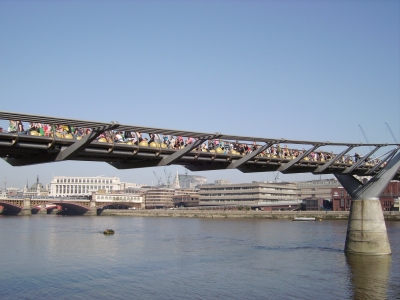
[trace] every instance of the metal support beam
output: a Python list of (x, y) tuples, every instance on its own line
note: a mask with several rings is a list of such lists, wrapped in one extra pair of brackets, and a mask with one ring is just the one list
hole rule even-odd
[(400, 167), (400, 152), (396, 156), (391, 159), (388, 163), (379, 173), (374, 176), (364, 185), (361, 183), (351, 175), (347, 174), (334, 174), (335, 176), (343, 186), (353, 199), (379, 199), (379, 197), (387, 185), (397, 173)]
[(359, 192), (358, 198), (366, 199), (379, 198), (379, 197), (388, 184), (393, 178), (397, 173), (400, 167), (400, 153), (393, 157), (381, 171), (374, 176), (363, 186)]
[(347, 153), (353, 149), (357, 145), (350, 145), (348, 148), (336, 156), (326, 163), (324, 165), (320, 166), (313, 172), (314, 174), (321, 173), (331, 166), (331, 165), (335, 163), (342, 157)]
[(392, 158), (397, 152), (400, 148), (400, 147), (398, 147), (390, 152), (385, 158), (378, 163), (371, 169), (367, 172), (366, 171), (365, 175), (372, 174), (383, 164)]
[(316, 144), (317, 145), (313, 145), (315, 146), (311, 148), (301, 155), (300, 155), (294, 159), (287, 163), (279, 167), (277, 171), (279, 171), (283, 173), (295, 164), (297, 163), (302, 159), (307, 156), (316, 149), (323, 145), (321, 144)]
[(363, 185), (363, 183), (361, 182), (352, 175), (347, 174), (341, 175), (343, 174), (334, 174), (334, 175), (338, 180), (343, 187), (351, 197), (352, 199), (356, 199), (357, 193), (357, 191), (361, 189)]
[(351, 172), (356, 168), (357, 168), (362, 164), (374, 153), (383, 146), (381, 145), (377, 145), (375, 148), (362, 158), (360, 159), (350, 167), (346, 168), (342, 173), (342, 174), (346, 174)]
[(243, 157), (236, 161), (231, 163), (227, 168), (228, 169), (235, 169), (241, 165), (245, 163), (263, 151), (269, 148), (276, 143), (280, 141), (272, 141), (255, 150)]
[(207, 136), (209, 137), (204, 137), (200, 138), (193, 143), (188, 145), (184, 148), (177, 151), (169, 156), (164, 158), (160, 161), (158, 165), (161, 166), (166, 166), (171, 164), (175, 161), (179, 159), (187, 153), (199, 146), (204, 142), (207, 140), (215, 138), (219, 136)]
[(38, 164), (53, 162), (54, 162), (57, 155), (57, 154), (52, 153), (50, 154), (37, 154), (29, 157), (15, 158), (6, 157), (2, 159), (13, 166), (24, 166)]
[(59, 152), (58, 156), (56, 157), (55, 161), (60, 161), (68, 159), (72, 157), (78, 153), (99, 136), (103, 132), (108, 130), (112, 130), (118, 127), (120, 125), (117, 123), (113, 123), (110, 125), (106, 126), (102, 126), (94, 128), (93, 129), (90, 134), (84, 136), (81, 140), (77, 141), (71, 145), (67, 148)]
[(222, 162), (221, 163), (217, 162), (218, 163), (208, 163), (193, 165), (185, 165), (184, 167), (189, 170), (194, 172), (199, 171), (203, 171), (220, 170), (224, 170), (227, 168), (227, 164)]
[(159, 160), (149, 160), (133, 162), (129, 161), (125, 162), (106, 162), (109, 164), (114, 167), (118, 169), (132, 169), (136, 168), (153, 167), (158, 166), (161, 160), (157, 159)]

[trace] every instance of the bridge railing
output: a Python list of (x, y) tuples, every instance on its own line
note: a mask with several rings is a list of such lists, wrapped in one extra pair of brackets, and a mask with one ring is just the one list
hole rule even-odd
[[(341, 143), (290, 140), (282, 138), (263, 138), (226, 135), (219, 133), (206, 133), (126, 125), (113, 122), (108, 123), (49, 117), (5, 112), (0, 112), (0, 127), (4, 128), (0, 134), (0, 146), (10, 146), (17, 144), (22, 147), (29, 147), (54, 150), (56, 143), (59, 152), (77, 142), (88, 138), (86, 144), (82, 142), (80, 147), (76, 146), (74, 151), (84, 151), (92, 153), (105, 154), (109, 153), (125, 155), (126, 151), (118, 150), (130, 148), (132, 155), (138, 154), (152, 158), (157, 157), (165, 159), (175, 153), (179, 152), (187, 156), (189, 151), (194, 152), (193, 159), (201, 160), (202, 159), (220, 162), (231, 162), (231, 167), (237, 167), (250, 160), (257, 163), (259, 160), (285, 164), (279, 167), (279, 171), (285, 171), (296, 163), (313, 163), (321, 171), (332, 165), (341, 165), (349, 172), (356, 168), (364, 168), (375, 172), (382, 168), (388, 159), (384, 159), (373, 157), (374, 153), (383, 147), (391, 146), (393, 149), (389, 153), (399, 149), (399, 144), (375, 144)], [(373, 147), (373, 150), (365, 154), (349, 153), (353, 148), (366, 147)], [(339, 155), (330, 149), (338, 146), (346, 149)], [(174, 163), (174, 159), (169, 159), (168, 163)], [(96, 148), (86, 149), (95, 144)], [(330, 150), (321, 150), (329, 146)]]

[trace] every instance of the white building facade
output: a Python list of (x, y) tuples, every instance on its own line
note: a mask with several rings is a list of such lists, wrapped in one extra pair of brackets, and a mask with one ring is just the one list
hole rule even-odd
[(115, 191), (124, 189), (126, 185), (125, 183), (121, 183), (119, 178), (115, 177), (105, 177), (101, 176), (91, 177), (75, 177), (59, 176), (55, 176), (52, 180), (50, 184), (50, 196), (56, 197), (87, 196), (91, 196), (93, 192), (103, 191), (107, 193), (110, 193)]
[(279, 205), (296, 205), (302, 203), (297, 197), (297, 191), (295, 183), (273, 183), (257, 182), (238, 184), (233, 184), (225, 183), (226, 181), (217, 180), (215, 184), (211, 184), (200, 186), (199, 196), (200, 194), (200, 206), (223, 206), (227, 205), (232, 206), (257, 206), (261, 207)]
[(141, 209), (145, 207), (143, 199), (143, 195), (135, 193), (93, 193), (91, 198), (95, 200), (97, 204), (102, 203), (108, 204), (111, 205), (113, 204), (124, 205), (136, 208), (137, 209)]

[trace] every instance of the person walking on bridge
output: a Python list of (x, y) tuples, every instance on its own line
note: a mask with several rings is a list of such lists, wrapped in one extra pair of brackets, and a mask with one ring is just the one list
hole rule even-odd
[(276, 149), (277, 156), (280, 158), (282, 158), (282, 149), (280, 144), (278, 142)]
[(16, 133), (17, 131), (17, 129), (16, 122), (12, 120), (10, 120), (8, 130), (9, 133)]

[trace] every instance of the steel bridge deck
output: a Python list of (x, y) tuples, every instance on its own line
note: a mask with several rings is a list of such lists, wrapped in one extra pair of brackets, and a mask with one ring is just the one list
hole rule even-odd
[[(334, 161), (312, 161), (304, 157), (280, 158), (260, 152), (278, 143), (283, 143), (291, 145), (310, 145), (309, 153), (322, 146), (347, 146), (347, 152), (356, 147), (365, 146), (374, 146), (376, 150), (380, 148), (390, 146), (395, 148), (391, 157), (385, 159), (390, 160), (399, 148), (400, 144), (374, 144), (342, 143), (307, 141), (267, 138), (246, 137), (216, 133), (206, 133), (126, 125), (122, 125), (115, 122), (107, 123), (50, 117), (4, 112), (0, 112), (0, 120), (19, 120), (27, 122), (38, 122), (50, 124), (74, 125), (92, 129), (92, 136), (82, 140), (53, 137), (37, 136), (21, 133), (0, 133), (0, 156), (12, 166), (20, 166), (66, 160), (89, 161), (99, 161), (106, 162), (118, 169), (128, 169), (161, 166), (172, 164), (181, 165), (193, 171), (199, 171), (235, 168), (245, 173), (252, 172), (259, 172), (280, 171), (284, 173), (297, 173), (310, 172), (316, 174), (344, 174), (364, 176), (373, 176), (381, 170), (382, 166), (375, 166), (365, 161), (358, 163), (345, 163), (339, 162), (340, 157), (345, 156), (346, 150), (335, 157)], [(262, 147), (257, 153), (242, 155), (233, 152), (223, 153), (199, 151), (195, 147), (176, 150), (162, 147), (161, 141), (153, 147), (136, 144), (99, 142), (95, 138), (104, 131), (116, 129), (120, 131), (127, 131), (198, 138), (197, 147), (202, 142), (215, 138), (227, 141), (255, 142)], [(400, 175), (398, 171), (393, 179), (400, 179)]]

